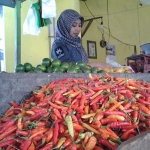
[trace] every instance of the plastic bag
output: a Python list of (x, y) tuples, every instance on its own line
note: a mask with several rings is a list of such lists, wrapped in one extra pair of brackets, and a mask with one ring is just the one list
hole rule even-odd
[(33, 4), (32, 3), (32, 8), (34, 8), (35, 12), (36, 19), (36, 23), (39, 28), (45, 26), (49, 25), (50, 23), (51, 25), (51, 21), (50, 18), (42, 18), (41, 13), (42, 12), (41, 5), (41, 0), (37, 0), (39, 1), (37, 2)]
[(33, 1), (32, 0), (26, 17), (25, 21), (23, 25), (23, 34), (29, 34), (37, 36), (40, 34), (40, 29), (37, 25), (36, 20), (36, 13), (34, 8), (32, 8)]
[(51, 18), (56, 17), (56, 4), (55, 0), (42, 0), (42, 18), (50, 18), (53, 17)]
[(121, 64), (117, 63), (116, 61), (116, 57), (112, 55), (107, 55), (106, 58), (106, 63), (110, 64), (112, 67), (121, 67)]

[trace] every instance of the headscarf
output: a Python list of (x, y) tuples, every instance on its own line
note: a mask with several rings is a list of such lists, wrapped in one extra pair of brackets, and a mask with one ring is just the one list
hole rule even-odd
[(63, 41), (67, 44), (73, 46), (71, 47), (75, 47), (78, 50), (82, 57), (82, 61), (87, 62), (88, 62), (88, 58), (86, 53), (81, 43), (81, 40), (79, 36), (74, 38), (74, 37), (71, 36), (70, 33), (71, 28), (74, 22), (79, 19), (81, 20), (81, 26), (83, 26), (84, 20), (84, 19), (79, 13), (74, 10), (70, 9), (66, 9), (68, 10), (63, 11), (59, 17), (57, 21), (56, 32), (56, 39), (59, 39)]

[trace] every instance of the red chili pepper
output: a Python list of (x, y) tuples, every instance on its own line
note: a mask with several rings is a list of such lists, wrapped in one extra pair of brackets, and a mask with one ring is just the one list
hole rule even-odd
[(20, 113), (21, 113), (21, 107), (17, 107), (19, 108), (14, 108), (13, 111), (14, 114), (17, 115)]
[(121, 122), (117, 121), (115, 122), (113, 122), (109, 124), (110, 128), (118, 128), (121, 127), (119, 128), (129, 125), (131, 125), (131, 123), (127, 122), (123, 122), (119, 121)]
[(104, 90), (109, 89), (112, 87), (108, 85), (104, 85), (100, 87), (92, 87), (92, 90), (96, 92), (101, 91), (99, 90)]
[(145, 124), (149, 129), (150, 125), (150, 119), (148, 119), (145, 121)]
[(101, 120), (102, 125), (104, 125), (115, 122), (118, 120), (114, 118), (104, 118), (102, 119)]
[(58, 119), (58, 117), (54, 114), (52, 114), (51, 117), (52, 120), (57, 121)]
[(10, 135), (12, 133), (17, 129), (17, 126), (16, 125), (11, 127), (1, 134), (0, 135), (0, 140), (1, 140), (6, 137)]
[[(111, 91), (113, 92), (123, 90), (125, 90), (125, 87), (123, 86), (119, 86), (121, 87), (112, 88)], [(115, 83), (114, 82), (114, 84), (115, 84)]]
[(142, 112), (143, 112), (150, 115), (150, 111), (147, 107), (142, 104), (139, 104), (139, 106)]
[(35, 106), (34, 106), (30, 109), (36, 113), (41, 112), (46, 112), (48, 111), (44, 108), (39, 107)]
[(96, 115), (94, 117), (93, 123), (95, 124), (99, 123), (99, 122), (104, 116), (102, 112), (100, 112), (96, 113)]
[(92, 105), (91, 106), (92, 110), (95, 112), (96, 112), (98, 108), (96, 103)]
[(54, 88), (55, 82), (53, 81), (48, 85), (48, 89), (52, 89), (51, 90)]
[(142, 104), (146, 105), (150, 105), (150, 103), (146, 101), (143, 99), (138, 99), (137, 101)]
[(76, 144), (72, 144), (68, 147), (67, 148), (66, 150), (77, 150), (77, 148)]
[(13, 102), (10, 102), (13, 107), (15, 108), (19, 108), (20, 107), (18, 103), (17, 105), (17, 103), (12, 101)]
[(133, 134), (129, 134), (127, 139), (126, 140), (130, 139), (131, 138), (135, 137), (135, 135)]
[(76, 116), (77, 115), (72, 115), (72, 118), (73, 122), (78, 122), (78, 120)]
[(56, 121), (54, 125), (53, 134), (53, 143), (55, 146), (58, 140), (59, 130), (59, 125), (57, 121)]
[(53, 144), (51, 143), (49, 143), (42, 148), (39, 150), (49, 150), (53, 148)]
[(33, 115), (28, 118), (27, 119), (27, 120), (25, 118), (25, 121), (29, 120), (29, 121), (33, 121), (38, 119), (42, 117), (44, 116), (42, 115), (44, 115), (48, 112), (44, 111), (39, 111), (41, 112), (37, 112), (37, 113)]
[(52, 100), (52, 101), (59, 100), (61, 96), (64, 92), (66, 92), (67, 89), (66, 88), (61, 90), (60, 90), (53, 95)]
[(17, 130), (16, 133), (20, 135), (27, 136), (29, 135), (29, 132), (27, 131)]
[(129, 101), (124, 105), (124, 109), (126, 110), (130, 108), (131, 107), (131, 103), (133, 102)]
[(131, 107), (133, 110), (137, 110), (138, 111), (139, 110), (139, 106), (135, 106), (137, 105), (134, 103), (133, 104), (132, 102)]
[(32, 142), (31, 140), (27, 140), (22, 144), (22, 148), (24, 148), (21, 150), (27, 150), (28, 150), (28, 149)]
[[(70, 106), (67, 111), (69, 113), (67, 114), (72, 114), (73, 110)], [(78, 106), (79, 105), (75, 106), (78, 107)]]
[(114, 150), (115, 150), (116, 146), (113, 146), (110, 142), (109, 144), (108, 140), (100, 138), (98, 141), (98, 142), (106, 147), (111, 149)]
[(6, 149), (7, 150), (14, 150), (16, 149), (12, 147), (15, 147), (15, 144), (13, 144), (9, 145)]
[(59, 110), (55, 108), (54, 107), (53, 111), (56, 116), (60, 119), (62, 120), (63, 119), (61, 115)]
[(4, 124), (3, 128), (0, 130), (0, 134), (6, 131), (7, 129), (8, 131), (8, 128), (14, 125), (15, 125), (15, 123), (16, 119), (12, 119), (10, 120)]
[(80, 90), (75, 92), (74, 92), (70, 94), (69, 93), (69, 97), (73, 98), (79, 95), (82, 91)]
[(127, 115), (123, 112), (119, 111), (104, 111), (103, 114), (107, 116), (110, 115), (120, 115), (125, 117)]
[(86, 98), (88, 98), (92, 96), (94, 94), (90, 92), (89, 92), (85, 94)]
[(61, 110), (61, 114), (63, 117), (64, 119), (66, 117), (67, 113), (67, 111), (65, 110)]
[(139, 88), (141, 86), (137, 85), (136, 81), (130, 80), (128, 82), (129, 85), (134, 87)]
[(95, 146), (93, 150), (105, 150), (103, 148), (99, 146)]
[(32, 133), (32, 134), (29, 139), (31, 139), (37, 136), (46, 132), (47, 130), (48, 132), (48, 128), (44, 128), (40, 130), (35, 133)]
[(71, 108), (74, 109), (79, 113), (83, 113), (84, 112), (83, 109), (80, 108), (74, 105), (71, 105)]
[(115, 132), (107, 126), (106, 127), (105, 126), (106, 130), (116, 136), (117, 136)]
[(65, 129), (65, 125), (64, 124), (60, 124), (59, 127), (59, 133), (64, 133), (66, 128)]
[[(44, 101), (36, 105), (39, 107), (44, 107), (48, 106), (48, 100), (46, 101)], [(49, 97), (49, 99), (50, 99), (50, 98)]]
[(84, 91), (82, 94), (82, 97), (80, 101), (80, 108), (83, 109), (84, 107), (84, 105), (86, 98)]
[(132, 114), (133, 121), (136, 122), (138, 118), (139, 113), (137, 112), (139, 111), (133, 111)]
[(73, 126), (74, 130), (79, 131), (83, 129), (83, 128), (80, 124), (76, 123), (73, 123)]
[(13, 133), (6, 137), (5, 136), (5, 140), (15, 139), (14, 138), (16, 137), (16, 133), (14, 131)]
[(70, 145), (72, 142), (71, 138), (67, 138), (65, 142), (63, 144), (61, 148), (63, 148), (63, 149)]
[(16, 140), (12, 139), (8, 140), (4, 140), (0, 142), (0, 148), (11, 145), (16, 143)]
[(35, 136), (32, 140), (32, 141), (36, 141), (37, 142), (45, 137), (44, 134), (38, 134), (38, 136)]
[(122, 90), (117, 91), (122, 94), (126, 94), (127, 91), (129, 92), (127, 93), (131, 92), (128, 90)]
[(90, 105), (92, 105), (98, 102), (102, 99), (104, 98), (100, 95), (99, 95), (91, 101)]
[(60, 106), (53, 103), (49, 101), (49, 104), (54, 108), (62, 110), (64, 109), (65, 110), (69, 109), (66, 107)]
[(32, 143), (29, 147), (28, 150), (35, 150), (35, 146), (33, 142)]
[[(14, 118), (12, 117), (14, 116), (9, 117), (3, 116), (5, 117), (1, 118), (0, 119), (1, 124), (3, 122), (7, 122), (7, 123)], [(0, 125), (0, 128), (3, 124), (4, 125), (4, 123)]]
[(126, 130), (133, 129), (137, 127), (137, 125), (133, 124), (131, 125), (124, 126), (123, 125), (122, 130)]
[(132, 98), (132, 93), (128, 90), (126, 90), (126, 97), (130, 99)]
[(147, 93), (143, 90), (139, 89), (139, 91), (138, 89), (139, 93), (146, 97), (150, 97), (150, 94)]
[(50, 128), (48, 132), (47, 133), (46, 141), (48, 144), (51, 140), (53, 136), (53, 128)]
[(135, 129), (130, 129), (126, 131), (122, 134), (121, 139), (125, 140), (129, 137), (127, 136)]

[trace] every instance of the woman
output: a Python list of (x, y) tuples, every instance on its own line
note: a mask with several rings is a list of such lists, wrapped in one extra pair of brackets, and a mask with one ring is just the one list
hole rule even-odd
[(68, 9), (64, 11), (63, 11), (59, 17), (57, 22), (56, 33), (56, 39), (52, 45), (51, 56), (52, 59), (58, 59), (62, 62), (74, 62), (81, 61), (81, 60), (87, 63), (88, 61), (88, 57), (81, 43), (81, 40), (79, 36), (78, 36), (80, 32), (84, 22), (84, 18), (77, 12), (74, 10)]
[(56, 39), (52, 45), (51, 56), (52, 59), (58, 59), (62, 62), (72, 62), (83, 61), (89, 65), (93, 67), (99, 67), (101, 68), (112, 67), (108, 64), (104, 63), (88, 62), (88, 57), (81, 43), (81, 40), (79, 36), (78, 36), (84, 23), (84, 19), (79, 13), (74, 10), (70, 9), (67, 9), (61, 13), (57, 21), (56, 32)]

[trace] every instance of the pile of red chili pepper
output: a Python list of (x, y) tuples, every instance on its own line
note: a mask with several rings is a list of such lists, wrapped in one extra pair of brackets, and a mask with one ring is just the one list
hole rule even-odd
[(86, 79), (82, 78), (66, 78), (58, 81), (54, 81), (48, 84), (43, 85), (40, 89), (33, 91), (31, 97), (20, 104), (11, 101), (11, 106), (0, 120), (0, 146), (1, 150), (49, 150), (53, 149), (68, 150), (115, 150), (122, 142), (150, 129), (150, 84), (145, 81), (141, 80), (129, 79), (111, 76), (107, 74), (103, 76), (99, 75), (90, 76)]

